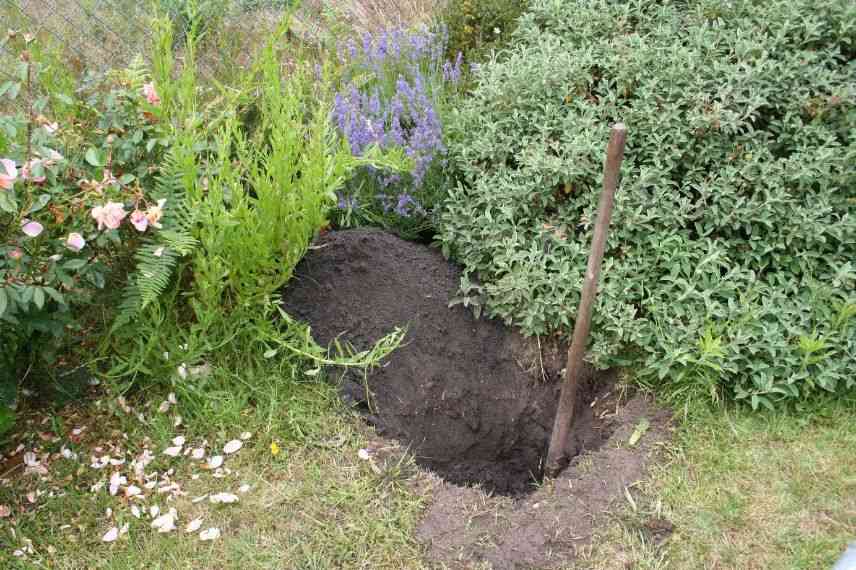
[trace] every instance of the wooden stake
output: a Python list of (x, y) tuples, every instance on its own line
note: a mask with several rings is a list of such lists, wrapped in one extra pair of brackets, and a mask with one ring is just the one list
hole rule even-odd
[(598, 283), (614, 201), (620, 167), (623, 159), (627, 128), (622, 122), (612, 127), (604, 170), (603, 190), (600, 198), (592, 245), (582, 290), (580, 305), (576, 317), (572, 340), (568, 353), (566, 372), (548, 451), (545, 471), (548, 476), (556, 476), (563, 466), (568, 436), (573, 425), (577, 390), (590, 328), (593, 307), (597, 292)]

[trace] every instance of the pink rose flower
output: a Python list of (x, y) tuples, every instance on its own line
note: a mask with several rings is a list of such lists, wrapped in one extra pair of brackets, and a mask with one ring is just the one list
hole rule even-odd
[(145, 212), (139, 210), (135, 210), (130, 217), (130, 221), (133, 226), (140, 232), (145, 232), (149, 224), (147, 217)]
[(91, 212), (92, 217), (98, 222), (99, 231), (105, 227), (109, 229), (117, 229), (120, 225), (122, 220), (127, 216), (127, 212), (125, 212), (123, 204), (115, 202), (108, 202), (107, 204), (93, 208)]
[(15, 162), (9, 159), (0, 159), (0, 189), (5, 189), (7, 190), (12, 188), (18, 176), (18, 174)]
[(143, 87), (143, 93), (147, 101), (152, 105), (158, 105), (161, 101), (156, 91), (155, 87), (153, 83), (146, 83)]
[(84, 239), (81, 234), (75, 232), (69, 234), (65, 242), (66, 247), (71, 250), (75, 252), (79, 252), (85, 247), (86, 243)]
[(147, 209), (146, 213), (146, 217), (148, 221), (149, 225), (159, 229), (163, 226), (159, 223), (163, 215), (163, 208), (166, 202), (166, 199), (159, 199), (156, 206), (152, 206)]
[(38, 222), (34, 221), (24, 220), (22, 225), (22, 229), (23, 233), (29, 237), (33, 238), (38, 236), (42, 233), (44, 229), (43, 225)]

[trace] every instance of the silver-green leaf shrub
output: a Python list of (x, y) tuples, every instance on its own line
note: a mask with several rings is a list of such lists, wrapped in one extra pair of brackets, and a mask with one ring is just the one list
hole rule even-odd
[(439, 230), (444, 249), (464, 264), (468, 279), (478, 276), (488, 312), (537, 335), (570, 333), (590, 243), (609, 125), (620, 120), (628, 125), (630, 135), (595, 315), (590, 356), (597, 365), (631, 365), (643, 382), (666, 384), (668, 394), (681, 398), (730, 396), (760, 407), (856, 387), (856, 3), (834, 0), (730, 1), (706, 0), (670, 1), (536, 0), (519, 25), (515, 46), (498, 61), (481, 67), (478, 87), (452, 120), (450, 160), (460, 179), (446, 201)]

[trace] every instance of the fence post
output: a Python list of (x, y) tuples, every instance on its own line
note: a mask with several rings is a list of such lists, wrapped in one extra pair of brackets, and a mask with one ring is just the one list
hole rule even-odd
[(620, 167), (623, 159), (627, 128), (623, 123), (617, 123), (612, 128), (604, 170), (603, 190), (600, 199), (591, 250), (584, 280), (579, 308), (577, 312), (571, 345), (569, 349), (565, 376), (547, 455), (545, 473), (550, 476), (556, 476), (563, 467), (566, 443), (573, 424), (577, 390), (590, 328), (591, 319), (614, 201)]

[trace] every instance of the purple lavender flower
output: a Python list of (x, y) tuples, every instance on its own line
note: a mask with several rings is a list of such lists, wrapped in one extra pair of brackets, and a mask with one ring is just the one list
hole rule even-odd
[(409, 217), (414, 213), (418, 213), (420, 214), (424, 212), (420, 204), (411, 196), (405, 193), (403, 193), (398, 196), (396, 207), (394, 209), (395, 213), (403, 217)]
[(463, 58), (462, 52), (458, 52), (454, 64), (448, 61), (443, 64), (443, 77), (445, 81), (453, 84), (457, 84), (461, 78)]
[(343, 193), (339, 192), (341, 193), (337, 193), (338, 199), (337, 208), (341, 210), (351, 210), (355, 211), (359, 209), (359, 204), (357, 196), (347, 196)]
[(432, 165), (445, 154), (441, 122), (436, 111), (437, 97), (432, 88), (436, 84), (428, 80), (426, 73), (453, 84), (461, 80), (463, 57), (459, 53), (454, 62), (442, 62), (448, 35), (447, 29), (433, 32), (426, 29), (415, 31), (392, 29), (378, 34), (364, 33), (360, 47), (352, 40), (338, 47), (339, 58), (349, 58), (350, 71), (345, 75), (346, 87), (335, 96), (332, 117), (340, 132), (347, 140), (354, 155), (361, 156), (373, 145), (383, 148), (401, 147), (414, 165), (406, 176), (392, 175), (366, 167), (365, 172), (376, 187), (384, 190), (375, 197), (384, 211), (407, 217), (426, 212), (414, 196), (421, 188)]

